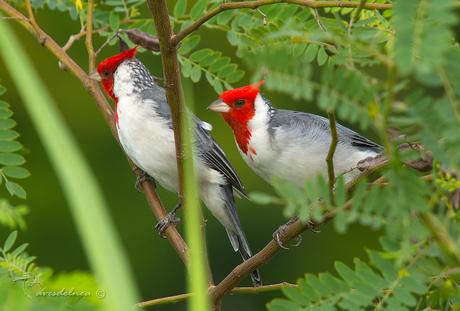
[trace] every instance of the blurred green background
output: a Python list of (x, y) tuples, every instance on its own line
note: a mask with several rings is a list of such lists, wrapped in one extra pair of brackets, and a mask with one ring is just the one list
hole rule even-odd
[[(135, 180), (122, 151), (113, 138), (95, 104), (79, 82), (70, 73), (61, 71), (54, 56), (46, 49), (41, 47), (33, 36), (11, 21), (17, 34), (59, 107), (102, 186), (113, 219), (134, 272), (138, 287), (144, 300), (185, 292), (185, 273), (183, 265), (167, 241), (160, 238), (154, 230), (155, 220), (142, 193), (137, 192), (134, 187)], [(26, 167), (33, 175), (22, 183), (28, 193), (27, 203), (31, 211), (27, 218), (28, 230), (19, 234), (19, 242), (30, 242), (29, 253), (38, 257), (37, 263), (42, 266), (51, 266), (56, 272), (89, 269), (87, 261), (66, 202), (59, 184), (4, 65), (9, 59), (0, 59), (0, 83), (8, 89), (4, 99), (12, 105), (18, 125), (17, 129), (22, 135), (20, 140), (28, 150)], [(261, 269), (264, 283), (293, 282), (307, 272), (314, 273), (332, 269), (335, 260), (351, 263), (353, 258), (364, 256), (364, 249), (379, 247), (375, 232), (355, 225), (346, 235), (338, 235), (330, 225), (324, 225), (319, 233), (305, 232), (301, 246), (281, 252)], [(217, 96), (206, 80), (193, 86), (197, 116), (214, 125), (213, 135), (223, 148), (240, 175), (248, 191), (272, 192), (272, 188), (249, 169), (238, 153), (230, 131), (217, 114), (205, 109)], [(258, 206), (245, 199), (237, 200), (240, 217), (253, 251), (257, 253), (271, 238), (272, 232), (280, 225), (286, 221), (279, 206)], [(207, 221), (207, 239), (209, 255), (215, 282), (219, 281), (241, 261), (239, 255), (233, 252), (225, 231), (209, 213), (205, 211)], [(77, 33), (80, 27), (79, 22), (70, 20), (66, 14), (41, 9), (35, 15), (42, 28), (63, 45), (71, 34)], [(280, 292), (251, 295), (229, 295), (223, 301), (224, 310), (260, 310), (272, 297), (281, 296)], [(277, 107), (320, 113), (313, 102), (297, 102), (279, 93), (264, 92)], [(202, 29), (202, 46), (214, 48), (231, 57), (235, 52), (220, 33)], [(162, 76), (160, 58), (149, 53), (143, 53), (138, 56), (155, 75)], [(69, 53), (83, 68), (87, 67), (85, 43), (81, 40), (72, 47)], [(159, 189), (159, 193), (164, 204), (170, 209), (177, 203), (176, 194)], [(158, 310), (184, 310), (185, 303), (158, 306)], [(108, 48), (99, 56), (98, 61), (118, 52), (117, 46)], [(9, 231), (0, 227), (0, 239), (4, 240)], [(96, 38), (96, 48), (102, 43), (104, 39)], [(374, 133), (362, 133), (374, 139)], [(240, 285), (250, 286), (249, 279)], [(2, 186), (0, 195), (6, 195), (5, 190)], [(248, 73), (243, 83), (249, 83)], [(61, 150), (64, 157), (67, 150)], [(1, 44), (7, 44), (0, 39)]]

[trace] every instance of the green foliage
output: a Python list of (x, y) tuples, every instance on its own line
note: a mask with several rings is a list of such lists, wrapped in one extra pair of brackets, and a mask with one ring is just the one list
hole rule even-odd
[[(377, 0), (365, 2), (392, 3), (395, 10), (364, 10), (338, 7), (314, 10), (305, 6), (282, 3), (261, 6), (257, 10), (249, 9), (228, 10), (215, 16), (203, 25), (208, 31), (225, 38), (235, 51), (235, 55), (224, 56), (206, 41), (202, 31), (195, 32), (182, 41), (178, 50), (182, 76), (196, 83), (204, 78), (218, 94), (242, 80), (247, 71), (252, 81), (264, 79), (266, 90), (280, 92), (293, 99), (314, 103), (325, 112), (335, 112), (340, 122), (346, 121), (362, 128), (372, 127), (381, 139), (390, 162), (378, 171), (350, 186), (350, 176), (338, 176), (331, 203), (328, 182), (323, 178), (306, 182), (301, 188), (280, 180), (272, 181), (277, 194), (252, 193), (250, 197), (254, 203), (282, 205), (285, 217), (299, 216), (302, 221), (325, 221), (325, 214), (334, 215), (332, 222), (335, 230), (343, 235), (353, 223), (380, 232), (382, 251), (369, 251), (369, 259), (355, 259), (353, 268), (337, 261), (334, 273), (308, 274), (298, 282), (299, 288), (283, 289), (286, 299), (276, 299), (267, 306), (271, 310), (419, 310), (430, 309), (455, 310), (460, 308), (459, 266), (460, 248), (460, 213), (458, 209), (460, 193), (460, 45), (453, 32), (459, 21), (457, 0)], [(138, 28), (154, 35), (152, 20), (141, 13), (142, 0), (108, 0), (97, 4), (94, 14), (94, 24), (103, 38), (110, 36), (119, 28)], [(172, 26), (176, 32), (184, 29), (221, 4), (221, 0), (177, 1), (171, 6)], [(18, 146), (11, 131), (14, 124), (7, 106), (0, 108), (0, 147), (14, 155)], [(33, 0), (34, 8), (47, 7), (67, 12), (85, 27), (86, 19), (84, 10), (73, 1)], [(432, 155), (435, 165), (431, 176), (408, 169), (404, 163), (420, 155)], [(4, 200), (0, 207), (0, 222), (21, 225), (25, 209), (13, 208)], [(2, 168), (3, 177), (18, 178), (28, 175), (21, 168), (23, 162), (4, 163), (5, 159), (0, 153), (0, 164), (19, 168)], [(424, 149), (420, 154), (399, 151), (399, 143), (420, 143)], [(390, 128), (397, 129), (394, 140), (388, 133)], [(10, 185), (7, 189), (18, 195), (18, 190)], [(20, 2), (11, 1), (23, 10)], [(243, 63), (245, 70), (239, 68), (238, 63)], [(273, 103), (280, 107), (284, 103)]]
[(308, 274), (298, 281), (299, 288), (284, 288), (283, 292), (287, 299), (276, 299), (268, 304), (268, 310), (272, 311), (285, 310), (359, 310), (371, 308), (375, 310), (413, 310), (417, 305), (417, 297), (428, 295), (428, 291), (435, 286), (430, 280), (433, 275), (438, 276), (443, 273), (443, 266), (439, 264), (436, 258), (421, 256), (430, 250), (419, 244), (416, 254), (405, 263), (397, 267), (389, 252), (383, 252), (369, 251), (369, 264), (359, 259), (354, 259), (354, 270), (340, 262), (335, 262), (335, 269), (338, 277), (328, 272), (317, 275)]
[(344, 67), (340, 67), (336, 69), (332, 67), (325, 67), (322, 73), (321, 86), (317, 99), (319, 107), (327, 111), (336, 111), (337, 117), (343, 120), (347, 120), (353, 123), (361, 125), (362, 128), (367, 128), (372, 121), (370, 114), (371, 107), (374, 102), (374, 97), (376, 93), (376, 89), (373, 85), (371, 79), (359, 71), (352, 70), (348, 70)]
[(36, 258), (26, 253), (27, 243), (22, 244), (18, 247), (14, 247), (17, 237), (17, 231), (14, 231), (8, 236), (0, 250), (0, 305), (8, 310), (59, 310), (71, 304), (73, 306), (72, 310), (99, 310), (101, 300), (101, 296), (97, 294), (99, 289), (96, 283), (95, 278), (87, 273), (83, 272), (62, 273), (53, 277), (51, 269), (37, 266), (35, 262)]
[(17, 39), (6, 23), (0, 23), (0, 31), (9, 45), (0, 45), (0, 54), (4, 57), (8, 55), (6, 66), (16, 86), (53, 166), (61, 182), (65, 194), (77, 225), (90, 262), (101, 284), (108, 293), (107, 298), (103, 300), (105, 307), (114, 310), (133, 310), (138, 299), (125, 256), (107, 212), (107, 207), (96, 179), (83, 156), (68, 128), (57, 110), (51, 97)]
[(458, 20), (458, 13), (453, 12), (453, 8), (458, 5), (458, 1), (454, 0), (446, 0), (442, 1), (430, 0), (415, 0), (413, 1), (397, 1), (394, 10), (394, 25), (396, 33), (395, 48), (395, 61), (399, 68), (402, 74), (406, 74), (415, 69), (423, 74), (429, 74), (436, 70), (437, 66), (446, 65), (445, 56), (447, 51), (452, 45), (454, 35), (451, 28)]
[[(13, 114), (9, 104), (4, 101), (0, 100), (0, 183), (4, 183), (6, 188), (10, 195), (25, 199), (26, 197), (26, 192), (23, 187), (19, 184), (17, 180), (26, 178), (30, 175), (29, 171), (22, 166), (25, 162), (25, 158), (20, 153), (23, 149), (22, 144), (17, 141), (19, 133), (13, 129), (16, 125), (16, 123), (12, 118)], [(4, 87), (0, 85), (0, 96), (7, 90)], [(0, 222), (2, 218), (1, 209), (0, 210)]]
[(32, 256), (27, 255), (25, 251), (28, 245), (27, 243), (21, 245), (13, 249), (13, 245), (15, 244), (17, 236), (17, 231), (13, 231), (6, 239), (0, 251), (2, 255), (0, 259), (0, 274), (7, 272), (12, 282), (16, 282), (20, 281), (25, 283), (29, 287), (35, 287), (43, 282), (43, 271), (39, 268), (38, 268), (34, 262), (36, 258)]
[(186, 40), (179, 50), (179, 60), (181, 64), (182, 76), (189, 78), (195, 83), (201, 80), (202, 74), (203, 73), (209, 83), (217, 93), (221, 93), (224, 89), (232, 89), (231, 83), (239, 81), (244, 76), (244, 71), (240, 70), (237, 65), (232, 63), (229, 57), (222, 56), (222, 53), (207, 48), (194, 51), (193, 53), (189, 54), (199, 43), (200, 37), (196, 35)]
[(0, 199), (0, 224), (1, 224), (12, 229), (18, 228), (22, 229), (26, 229), (26, 224), (24, 218), (24, 216), (28, 214), (29, 210), (27, 206), (24, 205), (14, 206), (6, 199)]

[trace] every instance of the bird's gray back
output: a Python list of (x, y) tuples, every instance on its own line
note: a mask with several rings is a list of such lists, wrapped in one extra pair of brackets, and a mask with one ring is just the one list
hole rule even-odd
[[(330, 140), (331, 134), (329, 120), (321, 116), (303, 112), (293, 111), (280, 109), (276, 109), (272, 113), (268, 129), (271, 136), (275, 135), (277, 129), (290, 132), (290, 135), (293, 135), (299, 138), (307, 136), (326, 141)], [(340, 145), (341, 144), (347, 144), (361, 150), (377, 152), (381, 152), (382, 147), (376, 143), (362, 136), (350, 129), (337, 123), (337, 132)]]

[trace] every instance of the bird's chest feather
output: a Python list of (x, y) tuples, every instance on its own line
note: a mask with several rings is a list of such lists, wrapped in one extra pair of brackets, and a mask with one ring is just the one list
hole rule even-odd
[(126, 96), (119, 99), (117, 107), (118, 122), (117, 127), (120, 141), (124, 149), (130, 158), (142, 169), (161, 183), (166, 188), (173, 191), (177, 186), (177, 169), (175, 155), (174, 135), (172, 130), (169, 126), (167, 120), (160, 117), (151, 104), (140, 101), (136, 96)]
[(273, 173), (270, 168), (270, 164), (275, 160), (276, 154), (271, 143), (271, 139), (265, 127), (261, 127), (254, 129), (250, 129), (251, 134), (249, 140), (247, 144), (246, 152), (239, 148), (240, 153), (247, 164), (260, 176), (266, 179), (270, 179)]

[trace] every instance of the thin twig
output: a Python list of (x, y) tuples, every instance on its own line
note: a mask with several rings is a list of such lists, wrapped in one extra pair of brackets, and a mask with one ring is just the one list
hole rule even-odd
[(63, 51), (66, 51), (70, 49), (74, 42), (79, 40), (80, 39), (84, 36), (86, 35), (86, 31), (83, 29), (81, 29), (79, 33), (71, 35), (68, 40), (65, 44), (66, 45), (62, 46)]
[[(267, 292), (280, 290), (287, 287), (295, 288), (299, 285), (286, 282), (282, 282), (282, 283), (266, 285), (261, 286), (257, 287), (236, 287), (231, 290), (229, 294), (250, 294)], [(154, 299), (138, 303), (137, 306), (143, 308), (155, 306), (163, 304), (169, 304), (183, 301), (188, 299), (194, 294), (190, 293), (182, 294), (171, 296)]]
[[(227, 10), (245, 8), (255, 9), (261, 6), (279, 3), (287, 3), (309, 7), (314, 8), (336, 7), (357, 8), (360, 6), (360, 2), (354, 1), (326, 1), (304, 0), (257, 0), (253, 1), (229, 2), (222, 2), (219, 6), (208, 12), (193, 23), (175, 35), (172, 40), (176, 44), (178, 43), (190, 34), (196, 30), (202, 25), (215, 16), (220, 13)], [(372, 3), (365, 3), (362, 9), (373, 10), (385, 10), (393, 8), (391, 4)]]
[[(37, 31), (39, 28), (39, 27), (36, 21), (32, 6), (30, 0), (25, 0), (25, 4), (28, 16), (29, 16), (29, 21), (31, 25), (35, 30), (37, 33)], [(41, 36), (37, 36), (38, 39), (41, 45), (42, 44), (43, 46), (45, 38)]]
[(93, 31), (93, 17), (94, 1), (92, 0), (88, 0), (87, 13), (86, 39), (85, 41), (88, 55), (89, 71), (90, 73), (94, 70), (95, 66), (96, 58), (94, 50), (92, 37)]
[[(69, 50), (75, 42), (79, 40), (86, 35), (87, 31), (83, 29), (81, 29), (79, 33), (71, 35), (66, 43), (62, 48), (65, 51)], [(99, 33), (106, 31), (109, 27), (108, 25), (106, 26), (105, 26), (95, 30), (93, 30), (93, 35)]]
[(366, 0), (361, 0), (358, 8), (355, 12), (350, 19), (348, 27), (348, 35), (351, 35), (352, 28), (353, 26), (359, 18), (363, 9), (364, 5), (366, 4)]
[(330, 201), (332, 205), (335, 205), (334, 193), (335, 177), (335, 173), (333, 160), (336, 149), (338, 143), (338, 139), (335, 114), (334, 112), (329, 112), (328, 115), (329, 122), (331, 133), (331, 141), (326, 159), (327, 166), (328, 172), (328, 179), (329, 191)]

